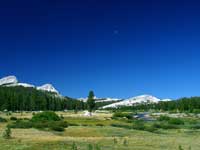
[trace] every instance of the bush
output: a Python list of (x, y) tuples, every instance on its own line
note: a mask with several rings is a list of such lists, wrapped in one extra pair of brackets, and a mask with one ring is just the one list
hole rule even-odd
[(200, 129), (200, 124), (197, 124), (190, 127), (192, 129)]
[(4, 118), (0, 117), (0, 122), (6, 122), (8, 121)]
[(52, 126), (52, 123), (50, 122), (31, 122), (33, 127), (37, 129), (43, 129), (48, 128)]
[(93, 148), (92, 144), (88, 144), (88, 150), (93, 150)]
[(184, 121), (182, 119), (176, 118), (171, 118), (168, 122), (170, 123), (168, 124), (180, 125), (184, 125)]
[(8, 125), (10, 128), (32, 128), (33, 126), (34, 125), (30, 122), (29, 121), (17, 120), (17, 121), (13, 123)]
[(3, 133), (3, 138), (8, 139), (12, 138), (11, 137), (11, 131), (10, 127), (7, 126), (7, 127)]
[(61, 120), (59, 116), (54, 112), (46, 111), (48, 112), (44, 112), (36, 114), (32, 117), (31, 121), (35, 122), (39, 122), (38, 121), (40, 122), (51, 121), (60, 121)]
[(200, 113), (200, 109), (193, 109), (193, 111), (192, 112), (196, 114), (199, 114)]
[(154, 126), (146, 126), (144, 130), (149, 132), (153, 132), (157, 130)]
[(173, 125), (166, 123), (154, 123), (152, 126), (155, 128), (168, 129), (177, 129), (179, 128), (175, 125)]
[(73, 123), (69, 123), (69, 126), (81, 126), (79, 124)]
[(100, 127), (105, 126), (103, 124), (99, 123), (95, 125), (98, 126), (102, 126)]
[(69, 125), (69, 123), (65, 121), (60, 121), (56, 123), (58, 124), (56, 125), (63, 127), (63, 128), (67, 128)]
[(78, 150), (78, 148), (76, 144), (74, 143), (76, 142), (73, 142), (71, 150)]
[(136, 130), (145, 130), (144, 122), (140, 121), (136, 121), (133, 125), (132, 128)]
[(132, 119), (133, 118), (133, 114), (131, 113), (124, 113), (120, 112), (116, 112), (113, 114), (113, 118), (123, 118)]
[(111, 123), (111, 126), (116, 127), (128, 129), (132, 129), (132, 127), (128, 125), (120, 124), (113, 123), (112, 125)]
[(162, 115), (158, 118), (156, 119), (159, 121), (169, 121), (170, 119), (170, 117), (163, 115)]
[(54, 125), (56, 126), (52, 126), (51, 129), (51, 130), (55, 131), (62, 132), (66, 129), (60, 126)]
[(61, 113), (60, 117), (63, 121), (64, 117)]
[(11, 118), (10, 116), (10, 120), (15, 121), (17, 120), (17, 118), (12, 116)]
[(68, 123), (65, 121), (49, 121), (45, 122), (32, 122), (33, 127), (38, 129), (42, 129), (49, 128), (51, 129), (55, 127), (67, 128), (68, 127)]
[(43, 129), (48, 128), (55, 131), (63, 131), (65, 130), (63, 129), (68, 127), (68, 123), (65, 121), (53, 121), (39, 122), (25, 121), (21, 120), (17, 120), (17, 121), (13, 123), (8, 125), (11, 128), (30, 128)]

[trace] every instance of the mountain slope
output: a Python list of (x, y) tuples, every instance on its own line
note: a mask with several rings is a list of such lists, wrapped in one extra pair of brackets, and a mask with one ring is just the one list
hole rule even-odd
[[(105, 108), (115, 108), (125, 106), (131, 106), (140, 104), (149, 103), (158, 103), (159, 101), (163, 101), (153, 96), (149, 95), (142, 95), (140, 96), (132, 97), (128, 99), (126, 99), (120, 102), (115, 103), (101, 107), (104, 109)], [(168, 100), (169, 102), (169, 99), (165, 99)]]
[(54, 85), (49, 84), (45, 84), (41, 86), (39, 86), (37, 87), (31, 84), (25, 83), (19, 83), (16, 77), (14, 76), (9, 76), (5, 77), (4, 76), (1, 80), (0, 78), (0, 86), (15, 87), (15, 86), (30, 87), (38, 89), (36, 90), (48, 91), (46, 92), (51, 92), (59, 96), (61, 96), (57, 90), (52, 86)]

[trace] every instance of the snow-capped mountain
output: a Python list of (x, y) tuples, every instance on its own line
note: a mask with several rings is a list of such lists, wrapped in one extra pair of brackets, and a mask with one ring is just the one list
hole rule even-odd
[(13, 83), (15, 84), (10, 84), (6, 85), (7, 87), (20, 86), (26, 87), (30, 87), (34, 88), (35, 86), (30, 84), (24, 83)]
[[(142, 95), (140, 96), (132, 97), (119, 102), (108, 105), (102, 107), (103, 109), (106, 108), (115, 108), (123, 106), (131, 106), (139, 104), (150, 103), (157, 103), (161, 101), (162, 101), (162, 100), (150, 95)], [(170, 99), (166, 99), (163, 101), (170, 101)]]
[(39, 86), (37, 87), (31, 84), (26, 83), (22, 83), (18, 82), (17, 78), (14, 76), (8, 76), (6, 77), (5, 77), (1, 79), (0, 80), (0, 86), (4, 86), (9, 87), (18, 86), (29, 87), (36, 88), (38, 90), (46, 91), (50, 92), (55, 93), (60, 96), (59, 92), (52, 86), (54, 85), (49, 84), (45, 84), (41, 86)]
[[(95, 96), (95, 98), (94, 96), (95, 102), (109, 102), (116, 101), (116, 102), (121, 100), (123, 99), (113, 98), (99, 98)], [(86, 102), (88, 98), (78, 98), (78, 100)]]
[(0, 78), (0, 85), (4, 85), (17, 84), (18, 82), (17, 78), (14, 76), (9, 76), (5, 77), (4, 76), (1, 80)]
[(39, 90), (41, 90), (55, 93), (59, 94), (59, 92), (50, 84), (45, 84), (36, 88)]
[(99, 98), (94, 101), (99, 102), (108, 102), (117, 101), (115, 102), (120, 101), (123, 99), (113, 98)]

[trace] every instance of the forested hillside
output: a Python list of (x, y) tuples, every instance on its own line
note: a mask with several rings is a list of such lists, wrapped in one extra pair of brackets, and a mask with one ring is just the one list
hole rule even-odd
[(128, 107), (123, 107), (117, 109), (126, 110), (131, 110), (135, 111), (139, 110), (144, 111), (154, 110), (161, 111), (181, 112), (199, 113), (200, 111), (200, 97), (193, 97), (189, 98), (182, 98), (177, 100), (162, 102), (157, 103), (147, 104), (136, 105)]
[(53, 93), (41, 91), (34, 88), (27, 88), (21, 86), (17, 86), (15, 87), (0, 87), (0, 111), (5, 110), (18, 111), (23, 110), (28, 111), (47, 110), (55, 110), (53, 111), (59, 110), (63, 110), (68, 109), (68, 110), (73, 109), (82, 110), (80, 109), (85, 109), (86, 106), (85, 106), (84, 102), (78, 101), (74, 99), (67, 97), (61, 97), (57, 96)]

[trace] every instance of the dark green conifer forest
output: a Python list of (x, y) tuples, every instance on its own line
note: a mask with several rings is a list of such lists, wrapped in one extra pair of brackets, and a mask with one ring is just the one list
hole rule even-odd
[(62, 110), (72, 110), (76, 109), (81, 110), (85, 109), (86, 106), (85, 106), (84, 102), (75, 100), (75, 99), (67, 97), (60, 97), (52, 93), (41, 91), (38, 90), (34, 88), (27, 88), (19, 86), (15, 86), (17, 87), (0, 87), (0, 109), (1, 111), (5, 110), (12, 111), (30, 111), (49, 110), (57, 111)]

